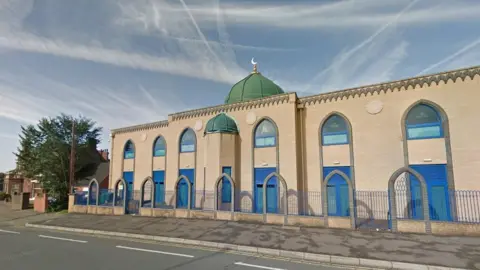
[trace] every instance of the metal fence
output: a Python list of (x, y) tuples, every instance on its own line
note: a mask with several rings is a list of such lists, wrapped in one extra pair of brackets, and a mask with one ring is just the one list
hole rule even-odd
[(74, 196), (74, 204), (77, 205), (87, 205), (88, 199), (88, 191), (75, 191)]
[[(355, 190), (354, 195), (354, 205), (356, 217), (356, 225), (360, 228), (387, 228), (391, 212), (388, 191), (375, 191)], [(288, 190), (287, 195), (287, 204), (284, 203), (285, 192), (279, 188), (276, 198), (275, 212), (283, 215), (287, 209), (289, 215), (314, 216), (323, 216), (322, 192), (318, 191), (296, 191)], [(447, 197), (449, 201), (449, 219), (439, 221), (466, 223), (480, 223), (480, 190), (457, 190), (449, 192)], [(173, 208), (175, 204), (174, 191), (170, 190), (164, 192), (163, 196), (156, 196), (151, 187), (143, 192), (136, 190), (127, 195), (126, 209), (131, 213), (138, 213), (139, 207), (168, 208)], [(424, 219), (418, 212), (422, 205), (422, 198), (413, 199), (407, 188), (395, 186), (397, 219)], [(213, 190), (195, 190), (192, 195), (192, 209), (207, 211), (215, 211), (215, 198), (217, 202), (217, 210), (224, 211), (230, 211), (232, 202), (224, 199), (220, 191), (216, 199)], [(263, 213), (263, 210), (256, 209), (257, 201), (252, 191), (242, 191), (236, 190), (234, 198), (234, 211), (246, 213)], [(118, 190), (113, 203), (115, 190), (100, 189), (98, 195), (98, 206), (123, 206), (123, 190)], [(88, 191), (76, 191), (74, 203), (78, 205), (96, 205), (96, 198), (93, 189), (90, 195)], [(430, 205), (431, 220), (435, 220), (435, 214)]]
[(101, 206), (113, 206), (114, 189), (101, 189), (99, 190), (98, 199), (98, 205)]

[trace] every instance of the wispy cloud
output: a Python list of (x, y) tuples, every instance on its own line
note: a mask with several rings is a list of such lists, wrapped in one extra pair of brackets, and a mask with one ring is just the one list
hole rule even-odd
[[(116, 48), (104, 47), (101, 42), (96, 41), (96, 46), (91, 45), (92, 41), (84, 43), (73, 42), (67, 38), (47, 38), (24, 31), (21, 27), (21, 21), (29, 14), (28, 6), (31, 1), (13, 1), (0, 7), (0, 14), (5, 16), (0, 19), (0, 48), (47, 54), (130, 68), (138, 69), (209, 80), (230, 84), (237, 81), (246, 73), (231, 58), (228, 62), (215, 56), (218, 54), (206, 39), (192, 15), (190, 21), (180, 21), (174, 18), (170, 17), (167, 24), (160, 24), (156, 19), (165, 17), (159, 6), (153, 3), (149, 6), (147, 2), (135, 1), (136, 7), (141, 7), (145, 9), (152, 8), (149, 12), (155, 16), (148, 18), (146, 14), (133, 12), (133, 8), (123, 8), (124, 12), (118, 15), (117, 19), (126, 19), (139, 23), (150, 23), (146, 20), (151, 20), (155, 26), (162, 29), (167, 33), (172, 33), (178, 40), (170, 39), (169, 44), (162, 44), (163, 48), (179, 46), (181, 50), (156, 55), (134, 52), (129, 52)], [(203, 43), (191, 42), (199, 38)], [(210, 57), (205, 54), (206, 50), (210, 51)], [(188, 31), (193, 27), (195, 31)]]
[[(437, 68), (443, 66), (441, 65), (449, 64), (449, 68), (457, 68), (480, 64), (480, 57), (478, 57), (480, 55), (480, 38), (477, 39), (461, 48), (461, 49), (448, 56), (440, 61), (429, 66), (417, 74), (417, 76), (425, 74)], [(473, 52), (477, 57), (473, 57), (470, 53), (467, 57), (461, 57), (466, 53), (475, 49), (477, 49)]]
[[(342, 28), (375, 27), (393, 19), (397, 16), (397, 11), (399, 7), (407, 5), (411, 0), (386, 1), (382, 0), (363, 0), (361, 1), (336, 1), (332, 3), (316, 3), (306, 4), (301, 2), (284, 5), (259, 3), (255, 2), (228, 2), (222, 5), (222, 8), (228, 23), (248, 24), (254, 26), (271, 26), (283, 28)], [(397, 22), (403, 25), (422, 25), (443, 22), (453, 22), (480, 21), (480, 2), (464, 0), (452, 1), (424, 0), (422, 6), (410, 11)], [(215, 11), (210, 6), (198, 3), (190, 6), (191, 12), (201, 23), (215, 23), (214, 17)], [(164, 11), (177, 14), (181, 10), (180, 6), (171, 6)]]
[(89, 46), (66, 42), (59, 40), (48, 39), (40, 37), (27, 33), (0, 33), (0, 46), (14, 50), (20, 50), (39, 53), (49, 54), (94, 62), (144, 70), (162, 72), (170, 74), (209, 80), (225, 83), (229, 83), (236, 82), (245, 73), (238, 70), (230, 72), (211, 62), (203, 61), (198, 61), (194, 62), (183, 59), (168, 57), (157, 57), (149, 55), (137, 53), (130, 53), (106, 48)]
[[(175, 101), (176, 108), (172, 105), (170, 100), (162, 99), (155, 99), (144, 86), (139, 85), (138, 89), (143, 95), (133, 95), (119, 89), (114, 90), (103, 87), (84, 88), (71, 86), (34, 73), (27, 73), (28, 77), (16, 74), (0, 73), (0, 87), (2, 95), (0, 102), (0, 117), (16, 120), (23, 123), (35, 123), (41, 118), (47, 116), (55, 116), (62, 112), (75, 115), (81, 114), (92, 118), (107, 129), (125, 125), (136, 124), (145, 121), (154, 121), (165, 119), (166, 115), (173, 112), (180, 107), (185, 106)], [(41, 99), (36, 91), (38, 89), (43, 89)]]
[[(389, 21), (385, 23), (372, 34), (355, 46), (347, 51), (343, 51), (335, 57), (331, 65), (316, 75), (311, 81), (305, 90), (308, 93), (313, 83), (317, 82), (321, 77), (323, 84), (322, 89), (328, 89), (332, 90), (331, 87), (349, 87), (359, 83), (371, 83), (389, 79), (393, 69), (406, 55), (407, 42), (403, 41), (391, 49), (386, 51), (385, 58), (378, 54), (382, 51), (381, 45), (386, 43), (388, 38), (384, 38), (379, 42), (375, 44), (375, 40), (401, 19), (403, 15), (411, 9), (420, 0), (414, 0), (409, 3)], [(365, 67), (366, 62), (371, 62), (370, 67)], [(361, 50), (371, 43), (367, 50)], [(390, 31), (387, 35), (394, 33), (396, 31)], [(355, 57), (360, 51), (362, 55)], [(363, 72), (359, 69), (362, 68)]]

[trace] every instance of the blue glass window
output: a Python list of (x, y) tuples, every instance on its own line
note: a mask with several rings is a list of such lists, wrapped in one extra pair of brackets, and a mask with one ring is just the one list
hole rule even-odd
[(166, 144), (164, 138), (161, 136), (159, 136), (155, 141), (153, 147), (153, 156), (158, 157), (165, 156), (166, 152)]
[(411, 109), (408, 114), (406, 119), (406, 123), (407, 139), (422, 139), (439, 138), (443, 137), (443, 133), (441, 117), (435, 109), (430, 106), (423, 104), (419, 104)]
[[(232, 199), (231, 189), (232, 187), (230, 181), (225, 177), (223, 177), (222, 182), (222, 203), (231, 203)], [(222, 169), (223, 173), (227, 174), (227, 175), (231, 176), (231, 171), (232, 171), (231, 167), (223, 167)]]
[(334, 114), (327, 119), (323, 125), (322, 130), (322, 145), (340, 145), (349, 143), (349, 138), (347, 125), (344, 118), (338, 115)]
[(276, 140), (277, 140), (276, 136), (277, 134), (276, 129), (272, 122), (268, 120), (264, 120), (256, 127), (255, 134), (255, 147), (261, 148), (262, 147), (272, 147), (276, 146)]
[(180, 153), (190, 152), (194, 152), (196, 147), (195, 146), (196, 140), (196, 136), (193, 130), (189, 128), (185, 130), (181, 137), (180, 144)]
[(126, 144), (124, 150), (124, 159), (131, 159), (135, 158), (135, 152), (133, 143), (129, 140)]

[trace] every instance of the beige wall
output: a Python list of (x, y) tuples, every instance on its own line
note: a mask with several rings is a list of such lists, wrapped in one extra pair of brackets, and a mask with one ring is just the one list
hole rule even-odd
[[(319, 146), (318, 134), (320, 122), (330, 113), (336, 111), (346, 116), (352, 125), (356, 189), (361, 190), (386, 190), (389, 178), (393, 172), (404, 165), (404, 156), (402, 130), (402, 116), (410, 106), (420, 100), (427, 100), (435, 103), (445, 110), (449, 121), (455, 185), (456, 189), (480, 189), (480, 182), (474, 179), (480, 179), (480, 141), (473, 138), (480, 138), (480, 125), (473, 125), (480, 114), (480, 108), (477, 104), (480, 100), (480, 76), (477, 75), (474, 80), (466, 79), (463, 83), (460, 79), (455, 83), (450, 80), (447, 84), (443, 83), (429, 87), (425, 85), (421, 88), (374, 94), (370, 94), (346, 98), (335, 101), (328, 101), (306, 106), (305, 132), (307, 138), (312, 138), (306, 141), (306, 178), (308, 190), (320, 190)], [(441, 139), (412, 141), (408, 141), (408, 156), (410, 164), (439, 163), (446, 163), (445, 141)], [(347, 152), (343, 149), (333, 150), (333, 146), (323, 147), (323, 154), (333, 158), (324, 160), (326, 165), (332, 164), (333, 159), (343, 162), (347, 160)], [(383, 110), (379, 113), (374, 115), (367, 113), (366, 106), (372, 100), (380, 100), (383, 104)]]
[[(295, 190), (303, 185), (298, 182), (298, 177), (303, 176), (304, 189), (310, 191), (321, 191), (320, 154), (325, 166), (344, 166), (355, 164), (355, 189), (386, 191), (389, 178), (393, 172), (404, 165), (406, 154), (411, 164), (436, 163), (445, 163), (447, 158), (444, 139), (409, 141), (407, 145), (408, 154), (404, 152), (401, 121), (404, 114), (411, 105), (420, 100), (427, 100), (435, 103), (445, 110), (449, 120), (453, 167), (456, 189), (480, 189), (480, 139), (480, 125), (475, 124), (480, 113), (480, 108), (477, 104), (480, 100), (480, 75), (472, 79), (442, 82), (437, 85), (418, 87), (371, 94), (365, 94), (308, 104), (309, 97), (297, 99), (295, 94), (288, 94), (288, 102), (267, 102), (262, 106), (252, 106), (239, 109), (226, 110), (227, 114), (236, 120), (239, 131), (239, 136), (213, 134), (203, 137), (203, 132), (206, 122), (216, 114), (211, 112), (199, 113), (195, 116), (175, 117), (170, 116), (168, 126), (115, 134), (112, 144), (112, 176), (111, 187), (121, 176), (123, 170), (135, 170), (135, 189), (140, 189), (141, 182), (147, 177), (152, 175), (152, 169), (166, 169), (166, 190), (173, 190), (179, 168), (187, 166), (196, 169), (196, 189), (202, 189), (204, 185), (204, 177), (203, 168), (213, 166), (207, 173), (208, 180), (205, 184), (207, 190), (213, 190), (212, 182), (221, 174), (221, 166), (232, 165), (234, 182), (238, 183), (237, 188), (248, 192), (252, 189), (253, 167), (272, 167), (278, 164), (279, 173), (285, 178), (289, 189)], [(319, 125), (331, 112), (339, 112), (348, 119), (352, 126), (353, 164), (348, 146), (333, 146), (321, 147), (319, 141)], [(253, 131), (257, 123), (264, 117), (272, 119), (278, 127), (278, 160), (275, 148), (253, 149)], [(199, 120), (203, 123), (202, 128), (196, 132), (197, 138), (197, 153), (179, 154), (179, 136), (186, 127), (194, 127)], [(152, 148), (154, 140), (160, 135), (164, 136), (167, 144), (167, 158), (152, 158)], [(136, 153), (135, 160), (123, 161), (123, 147), (128, 138), (134, 142)], [(383, 108), (379, 114), (369, 114), (366, 109), (367, 104), (374, 100), (383, 102)], [(297, 106), (305, 106), (303, 129), (298, 123)], [(247, 124), (247, 116), (252, 113), (256, 114), (256, 123)], [(304, 147), (300, 147), (300, 136), (307, 138), (303, 141)]]
[[(218, 171), (217, 178), (221, 172), (221, 166), (235, 162), (237, 166), (232, 166), (234, 177), (241, 178), (239, 188), (243, 190), (251, 190), (253, 173), (254, 161), (267, 162), (268, 166), (275, 166), (277, 156), (275, 148), (254, 150), (252, 138), (255, 127), (265, 117), (274, 121), (279, 130), (279, 172), (287, 181), (289, 188), (296, 189), (297, 182), (296, 149), (296, 133), (294, 127), (296, 123), (296, 94), (289, 94), (290, 101), (247, 110), (229, 112), (228, 115), (236, 119), (239, 131), (238, 140), (227, 135), (211, 134), (203, 137), (203, 130), (207, 121), (216, 114), (211, 114), (206, 116), (172, 121), (170, 120), (167, 127), (116, 134), (113, 138), (112, 164), (112, 189), (117, 179), (121, 177), (123, 170), (134, 170), (134, 189), (140, 189), (141, 181), (152, 175), (152, 166), (160, 169), (162, 162), (156, 160), (161, 158), (152, 158), (153, 141), (160, 135), (164, 136), (167, 146), (166, 169), (166, 190), (174, 190), (174, 184), (177, 179), (179, 168), (196, 168), (196, 188), (203, 187), (204, 181), (203, 169), (210, 160), (210, 164), (221, 157), (217, 163)], [(197, 153), (183, 153), (179, 155), (179, 138), (182, 131), (188, 127), (195, 127), (197, 121), (202, 121), (202, 130), (195, 131), (197, 136)], [(125, 143), (130, 139), (135, 145), (135, 160), (123, 160), (123, 150)], [(257, 121), (253, 124), (248, 124), (246, 120), (248, 112), (256, 114)], [(233, 147), (237, 153), (238, 161), (232, 156), (227, 154)], [(220, 151), (220, 137), (222, 142), (222, 151)], [(213, 186), (205, 187), (209, 190), (213, 190)], [(209, 178), (213, 179), (213, 174), (209, 173)], [(212, 181), (208, 181), (209, 186)]]

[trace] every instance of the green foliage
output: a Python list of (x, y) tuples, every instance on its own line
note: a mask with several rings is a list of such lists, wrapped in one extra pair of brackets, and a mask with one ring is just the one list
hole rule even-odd
[(0, 201), (7, 201), (7, 202), (11, 200), (11, 195), (4, 192), (0, 192)]
[(72, 137), (72, 126), (75, 122), (75, 137), (76, 153), (75, 180), (81, 179), (94, 173), (101, 159), (96, 149), (99, 139), (101, 128), (96, 127), (96, 123), (89, 119), (82, 117), (76, 118), (62, 114), (54, 118), (42, 118), (37, 125), (22, 126), (20, 136), (20, 146), (15, 154), (17, 158), (17, 170), (21, 172), (28, 178), (33, 178), (38, 180), (47, 191), (48, 195), (56, 199), (56, 205), (63, 207), (68, 200), (69, 186), (69, 171)]

